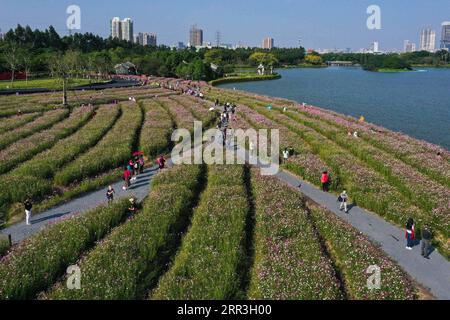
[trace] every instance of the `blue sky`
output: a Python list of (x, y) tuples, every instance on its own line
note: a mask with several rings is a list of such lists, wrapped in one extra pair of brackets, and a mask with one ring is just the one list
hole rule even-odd
[[(425, 26), (430, 26), (436, 29), (438, 39), (440, 35), (440, 24), (444, 21), (450, 21), (450, 0), (248, 0), (69, 0), (0, 0), (0, 27), (4, 32), (18, 23), (36, 28), (44, 28), (52, 24), (60, 34), (66, 34), (67, 6), (73, 4), (80, 5), (82, 12), (82, 32), (92, 32), (105, 37), (109, 35), (109, 19), (115, 16), (130, 17), (135, 21), (135, 32), (157, 32), (159, 43), (171, 45), (180, 41), (187, 42), (189, 26), (195, 23), (205, 31), (205, 41), (214, 41), (216, 31), (221, 30), (223, 43), (240, 43), (258, 47), (265, 36), (274, 37), (276, 46), (292, 47), (298, 45), (300, 39), (306, 48), (351, 48), (355, 50), (368, 47), (371, 41), (379, 41), (382, 49), (401, 49), (405, 38), (418, 43), (420, 29)], [(382, 30), (368, 30), (366, 26), (367, 15), (366, 9), (371, 4), (379, 5), (381, 8)]]

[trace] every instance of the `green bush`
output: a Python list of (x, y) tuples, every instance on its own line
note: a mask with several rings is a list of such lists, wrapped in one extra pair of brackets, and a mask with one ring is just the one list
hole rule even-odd
[(242, 296), (242, 291), (241, 281), (243, 270), (239, 268), (245, 256), (243, 245), (245, 237), (246, 219), (249, 212), (249, 204), (244, 182), (244, 171), (243, 166), (228, 166), (210, 166), (208, 172), (208, 182), (207, 187), (200, 199), (199, 206), (195, 209), (192, 224), (184, 239), (181, 247), (172, 267), (161, 279), (157, 288), (152, 296), (153, 299), (175, 300), (232, 299)]

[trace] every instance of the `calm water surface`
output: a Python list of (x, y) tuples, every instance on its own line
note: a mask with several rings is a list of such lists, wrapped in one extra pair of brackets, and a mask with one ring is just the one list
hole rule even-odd
[(400, 73), (380, 73), (368, 72), (358, 68), (344, 68), (335, 67), (320, 69), (290, 69), (277, 71), (282, 74), (282, 79), (272, 81), (252, 82), (220, 85), (225, 88), (234, 88), (261, 94), (285, 98), (318, 106), (356, 117), (364, 115), (367, 121), (440, 145), (450, 150), (450, 69), (425, 69), (416, 72)]

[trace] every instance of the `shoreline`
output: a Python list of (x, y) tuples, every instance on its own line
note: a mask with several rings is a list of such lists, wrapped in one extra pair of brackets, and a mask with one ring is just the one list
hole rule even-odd
[(266, 75), (242, 76), (236, 76), (225, 78), (221, 78), (214, 80), (208, 82), (208, 84), (214, 87), (218, 85), (230, 83), (252, 82), (256, 81), (277, 80), (282, 78), (281, 74), (276, 73), (278, 74)]

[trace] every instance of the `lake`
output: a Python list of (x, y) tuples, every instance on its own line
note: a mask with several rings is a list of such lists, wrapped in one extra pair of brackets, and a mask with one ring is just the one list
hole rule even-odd
[(356, 117), (365, 116), (366, 121), (440, 145), (450, 150), (450, 69), (423, 69), (419, 71), (399, 73), (382, 73), (368, 72), (359, 68), (331, 67), (330, 68), (310, 69), (305, 68), (295, 69), (284, 69), (276, 71), (283, 75), (281, 80), (224, 84), (219, 86), (225, 88), (234, 88), (265, 95), (279, 97), (306, 103)]

